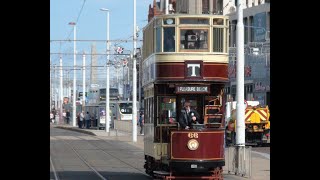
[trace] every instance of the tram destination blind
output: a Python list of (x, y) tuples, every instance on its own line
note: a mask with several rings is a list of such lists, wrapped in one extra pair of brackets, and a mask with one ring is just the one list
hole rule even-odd
[(176, 93), (209, 93), (210, 91), (209, 87), (207, 86), (177, 86), (176, 89)]

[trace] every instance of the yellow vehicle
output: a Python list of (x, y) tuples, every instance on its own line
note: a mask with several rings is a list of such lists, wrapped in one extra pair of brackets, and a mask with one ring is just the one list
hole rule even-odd
[[(261, 145), (270, 143), (270, 122), (269, 120), (270, 114), (268, 106), (261, 106), (258, 101), (246, 101), (245, 118), (245, 143), (248, 145)], [(235, 106), (236, 102), (228, 102), (227, 107), (230, 111), (229, 116), (227, 112), (226, 119), (226, 144), (228, 145), (232, 144), (236, 144), (236, 111)]]

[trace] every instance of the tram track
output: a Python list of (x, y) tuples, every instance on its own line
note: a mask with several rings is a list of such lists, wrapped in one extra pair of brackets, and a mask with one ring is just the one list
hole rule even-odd
[[(90, 144), (91, 144), (96, 147), (100, 150), (105, 154), (110, 156), (116, 159), (124, 164), (125, 164), (134, 169), (146, 175), (144, 171), (143, 171), (138, 168), (137, 168), (126, 162), (117, 157), (118, 156), (113, 155), (110, 153), (102, 149), (100, 149), (97, 145), (93, 145), (95, 144), (90, 142)], [(94, 138), (102, 141), (106, 141), (105, 140), (94, 136), (92, 136)], [(90, 141), (79, 137), (76, 138), (82, 139), (86, 141)]]
[(89, 162), (85, 160), (71, 144), (65, 140), (64, 139), (55, 137), (56, 138), (60, 140), (69, 146), (81, 161), (85, 163), (95, 174), (103, 180), (109, 180), (106, 178), (93, 167)]
[(56, 171), (52, 160), (51, 155), (50, 156), (50, 165), (51, 165), (54, 176), (55, 179), (53, 180), (59, 180), (58, 176)]
[[(87, 135), (90, 136), (90, 140), (86, 139), (87, 138), (82, 138), (78, 136), (70, 135), (69, 137), (73, 138), (72, 139), (76, 138), (86, 142), (96, 148), (98, 149), (95, 149), (102, 152), (102, 153), (107, 155), (126, 165), (130, 168), (135, 170), (140, 173), (146, 176), (148, 176), (144, 171), (138, 168), (123, 160), (117, 156), (110, 153), (105, 150), (100, 148), (99, 146), (92, 142), (92, 140), (99, 140), (105, 143), (105, 139), (102, 139), (92, 135)], [(60, 140), (70, 148), (76, 155), (80, 160), (86, 164), (86, 166), (90, 168), (100, 179), (104, 180), (108, 180), (107, 177), (104, 176), (91, 164), (82, 156), (81, 155), (77, 149), (75, 149), (73, 145), (66, 140), (57, 136), (53, 137), (56, 138), (58, 140)], [(55, 175), (56, 180), (60, 180), (59, 179), (55, 170), (53, 170)], [(51, 158), (50, 159), (51, 163), (53, 167), (53, 164)]]

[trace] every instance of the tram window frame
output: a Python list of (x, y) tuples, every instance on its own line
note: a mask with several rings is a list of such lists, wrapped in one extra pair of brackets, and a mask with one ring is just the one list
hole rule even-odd
[(180, 18), (179, 20), (179, 24), (202, 24), (209, 25), (210, 23), (209, 18)]
[(224, 52), (229, 52), (229, 42), (230, 44), (229, 37), (230, 39), (229, 32), (229, 27), (230, 29), (229, 24), (229, 20), (227, 19), (225, 19), (225, 25), (226, 23), (225, 28), (225, 33), (226, 31), (225, 35), (224, 39), (225, 37), (225, 42), (224, 42), (225, 47), (224, 50), (225, 48)]
[[(210, 34), (209, 27), (207, 28), (189, 28), (185, 27), (187, 28), (180, 28), (179, 31), (179, 36), (180, 38), (178, 42), (179, 42), (179, 51), (183, 51), (181, 52), (188, 51), (207, 52), (209, 52), (209, 44)], [(187, 37), (187, 41), (186, 39)]]
[(145, 107), (146, 107), (148, 108), (145, 108), (144, 113), (145, 114), (144, 119), (144, 123), (150, 123), (150, 120), (148, 115), (149, 113), (149, 108), (148, 110), (149, 104), (149, 98), (145, 98), (144, 103), (145, 103)]
[(150, 123), (152, 123), (153, 125), (154, 121), (154, 97), (150, 97), (149, 100), (149, 115)]
[(175, 52), (176, 39), (175, 32), (175, 27), (170, 26), (168, 27), (163, 27), (163, 44), (162, 42), (163, 48), (163, 52)]
[(153, 124), (154, 123), (153, 114), (153, 97), (148, 97), (150, 98), (146, 98), (145, 101), (146, 104), (145, 104), (147, 108), (145, 108), (145, 110), (144, 115), (145, 113), (144, 119), (145, 117), (144, 121), (145, 123), (149, 123)]
[(162, 19), (156, 19), (154, 23), (154, 30), (155, 28), (153, 36), (155, 36), (154, 39), (154, 52), (163, 52), (161, 51), (162, 49), (162, 36), (163, 38), (162, 33)]
[(225, 28), (223, 27), (213, 27), (212, 30), (212, 51), (215, 52), (223, 53), (225, 48), (224, 49), (225, 35)]
[(214, 18), (213, 17), (212, 22), (214, 26), (217, 25), (224, 25), (224, 18)]
[[(157, 111), (157, 124), (176, 124), (177, 122), (177, 107), (176, 102), (177, 104), (177, 98), (174, 96), (158, 96), (157, 101), (158, 106)], [(165, 104), (171, 104), (172, 108), (172, 109), (170, 109), (166, 107), (167, 105)], [(163, 112), (170, 113), (170, 114), (168, 117), (166, 113), (166, 115), (164, 118), (163, 113)], [(169, 103), (167, 102), (169, 99)], [(162, 119), (165, 118), (164, 120)], [(169, 111), (171, 110), (171, 112)]]
[(161, 48), (163, 43), (162, 44), (161, 38), (162, 40), (162, 27), (156, 27), (155, 32), (156, 35), (155, 40), (156, 38), (155, 43), (155, 51), (157, 52), (161, 52)]
[[(175, 18), (164, 18), (163, 21), (163, 25), (175, 25)], [(171, 20), (173, 21), (170, 21)]]

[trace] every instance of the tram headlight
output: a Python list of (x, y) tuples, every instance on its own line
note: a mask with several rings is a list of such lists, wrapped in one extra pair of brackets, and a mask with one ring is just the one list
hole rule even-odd
[(190, 139), (187, 144), (187, 147), (191, 150), (196, 150), (199, 146), (199, 142), (195, 139)]

